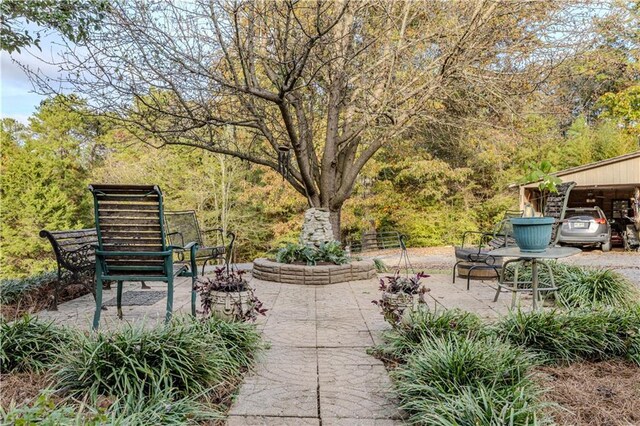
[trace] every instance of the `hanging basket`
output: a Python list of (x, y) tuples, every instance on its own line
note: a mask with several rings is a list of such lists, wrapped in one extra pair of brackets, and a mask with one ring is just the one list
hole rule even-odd
[(385, 320), (394, 326), (400, 322), (407, 323), (411, 312), (416, 311), (421, 306), (427, 306), (420, 294), (409, 294), (402, 292), (398, 293), (384, 292), (382, 294), (381, 306)]
[(213, 291), (210, 293), (211, 301), (211, 313), (226, 320), (244, 320), (254, 308), (253, 294), (251, 290), (238, 292), (227, 292)]

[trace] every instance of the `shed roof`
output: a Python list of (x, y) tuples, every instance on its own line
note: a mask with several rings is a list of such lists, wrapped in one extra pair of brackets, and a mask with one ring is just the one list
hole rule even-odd
[[(566, 169), (552, 174), (559, 177), (564, 181), (575, 181), (578, 186), (596, 186), (619, 185), (640, 185), (640, 150), (631, 153), (581, 166)], [(526, 188), (537, 187), (537, 182), (532, 182), (521, 186)]]

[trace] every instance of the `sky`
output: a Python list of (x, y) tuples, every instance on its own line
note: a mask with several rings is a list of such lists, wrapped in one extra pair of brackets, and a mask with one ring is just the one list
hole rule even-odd
[[(31, 67), (44, 69), (48, 75), (57, 75), (56, 68), (41, 62), (39, 58), (51, 58), (52, 52), (56, 51), (56, 42), (62, 41), (56, 33), (44, 34), (41, 41), (42, 52), (36, 47), (31, 47), (27, 49), (21, 49), (21, 53), (14, 52), (10, 54), (5, 51), (0, 51), (0, 117), (5, 118), (12, 118), (27, 125), (27, 119), (45, 97), (35, 93), (28, 77), (15, 61)], [(31, 31), (37, 30), (38, 26), (28, 25), (27, 28)]]

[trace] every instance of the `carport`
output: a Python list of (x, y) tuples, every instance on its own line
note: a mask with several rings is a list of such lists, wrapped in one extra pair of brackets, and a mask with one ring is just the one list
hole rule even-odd
[[(569, 197), (568, 207), (588, 207), (597, 206), (601, 208), (608, 219), (620, 219), (627, 215), (632, 216), (631, 206), (635, 188), (640, 187), (640, 150), (632, 153), (593, 163), (560, 171), (552, 174), (558, 177), (564, 182), (574, 181), (576, 184)], [(539, 210), (538, 204), (540, 197), (536, 182), (520, 186), (520, 207), (523, 211), (527, 203), (532, 205), (534, 209)]]

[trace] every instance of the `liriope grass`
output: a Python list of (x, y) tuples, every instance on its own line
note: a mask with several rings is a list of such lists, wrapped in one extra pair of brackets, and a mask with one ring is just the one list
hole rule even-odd
[(52, 271), (45, 272), (24, 278), (2, 279), (0, 281), (0, 304), (10, 304), (18, 302), (25, 294), (46, 286), (53, 282), (58, 281), (58, 276), (56, 272)]
[(534, 357), (522, 349), (493, 338), (472, 339), (452, 334), (446, 337), (438, 337), (423, 342), (407, 357), (406, 363), (392, 372), (401, 406), (409, 415), (409, 423), (429, 425), (438, 424), (465, 425), (516, 424), (520, 425), (536, 423), (537, 413), (540, 409), (537, 399), (538, 390), (528, 371), (534, 363)]
[(480, 318), (475, 314), (457, 309), (434, 311), (420, 309), (411, 313), (408, 322), (402, 323), (394, 330), (390, 330), (383, 333), (384, 344), (377, 347), (374, 351), (376, 355), (390, 361), (400, 361), (410, 353), (415, 347), (423, 342), (439, 337), (446, 337), (453, 335), (468, 336), (472, 337), (480, 333), (483, 327)]
[[(57, 382), (63, 390), (74, 395), (89, 394), (93, 395), (112, 394), (118, 395), (143, 393), (151, 397), (157, 389), (172, 388), (183, 394), (199, 393), (216, 384), (223, 384), (231, 378), (237, 377), (250, 361), (250, 355), (240, 355), (244, 350), (252, 354), (259, 341), (254, 328), (239, 323), (227, 324), (217, 319), (204, 323), (188, 318), (177, 318), (167, 325), (150, 329), (130, 327), (115, 333), (101, 333), (94, 335), (77, 334), (71, 344), (61, 351), (59, 363), (61, 368), (56, 372)], [(239, 343), (241, 334), (249, 341)]]
[[(640, 300), (640, 295), (636, 287), (625, 277), (617, 272), (607, 269), (582, 267), (562, 264), (557, 262), (547, 262), (553, 273), (555, 286), (559, 288), (553, 295), (559, 307), (570, 309), (581, 308), (617, 307), (622, 308), (637, 304)], [(546, 267), (542, 266), (539, 269), (539, 279), (541, 284), (549, 286), (551, 282), (549, 272)], [(521, 268), (519, 270), (519, 280), (526, 281), (531, 281), (531, 268)], [(508, 279), (513, 276), (514, 268), (512, 264), (505, 272)]]
[(545, 424), (551, 420), (542, 416), (544, 406), (539, 399), (540, 390), (528, 375), (535, 364), (563, 364), (584, 360), (595, 361), (616, 358), (629, 359), (640, 366), (640, 305), (632, 305), (625, 308), (608, 308), (525, 312), (515, 311), (493, 323), (484, 323), (475, 315), (456, 310), (436, 312), (417, 312), (410, 317), (411, 321), (384, 334), (384, 343), (376, 348), (375, 353), (383, 359), (394, 362), (397, 368), (393, 371), (394, 385), (403, 409), (410, 415), (409, 422), (414, 424), (463, 425), (524, 425)]
[(40, 372), (49, 369), (56, 359), (61, 347), (66, 347), (71, 339), (72, 333), (65, 329), (57, 326), (50, 322), (39, 321), (35, 316), (25, 316), (11, 323), (0, 318), (0, 370), (4, 373), (15, 371), (31, 371)]
[(555, 311), (512, 312), (490, 328), (495, 335), (511, 343), (535, 352), (548, 363), (567, 363), (582, 360), (595, 361), (618, 357), (626, 358), (639, 363), (637, 354), (640, 336), (640, 308), (636, 306), (625, 309), (602, 308), (595, 310)]
[(1, 411), (3, 422), (23, 424), (102, 424), (135, 425), (158, 424), (195, 424), (224, 418), (217, 406), (225, 402), (263, 344), (254, 325), (236, 322), (230, 323), (214, 318), (202, 321), (187, 317), (175, 317), (170, 324), (153, 328), (129, 327), (113, 332), (86, 333), (70, 329), (63, 329), (30, 317), (14, 323), (2, 323), (2, 349), (0, 356), (3, 372), (22, 370), (49, 371), (53, 376), (56, 403), (44, 392), (42, 397), (30, 405), (9, 407), (8, 412)]
[(141, 426), (152, 425), (190, 425), (209, 424), (214, 421), (223, 419), (225, 414), (221, 411), (203, 404), (197, 397), (191, 396), (176, 398), (173, 389), (164, 389), (159, 391), (152, 397), (137, 394), (125, 395), (110, 402), (103, 401), (104, 407), (100, 407), (67, 399), (60, 401), (53, 400), (50, 391), (44, 391), (32, 404), (20, 406), (13, 405), (4, 409), (0, 408), (0, 415), (3, 424), (28, 425), (36, 424), (51, 425), (88, 426), (111, 425)]

